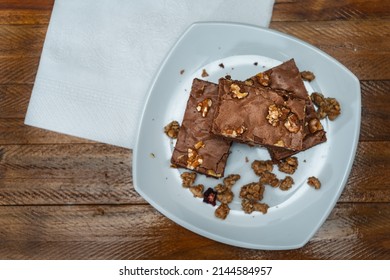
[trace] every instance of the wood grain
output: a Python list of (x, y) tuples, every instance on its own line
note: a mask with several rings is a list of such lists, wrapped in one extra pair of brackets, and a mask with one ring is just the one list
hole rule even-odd
[(367, 1), (365, 0), (344, 0), (334, 1), (312, 0), (276, 0), (275, 2), (272, 21), (279, 21), (283, 22), (290, 21), (314, 21), (357, 20), (368, 20), (389, 19), (390, 1), (374, 0)]
[[(45, 201), (49, 204), (70, 204), (140, 203), (140, 199), (135, 193), (132, 183), (131, 162), (132, 154), (129, 150), (102, 144), (74, 144), (59, 145), (6, 145), (0, 146), (0, 177), (6, 178), (0, 186), (0, 205), (33, 204), (41, 204)], [(347, 186), (340, 199), (343, 202), (390, 202), (390, 181), (381, 175), (390, 170), (390, 142), (360, 142), (358, 148), (354, 166), (351, 172)], [(30, 184), (20, 183), (24, 180), (29, 180)], [(90, 184), (90, 188), (86, 188), (86, 183)], [(59, 183), (63, 179), (63, 184)], [(41, 185), (37, 184), (41, 181)], [(48, 200), (48, 196), (52, 197)]]
[(387, 226), (390, 222), (390, 204), (379, 203), (366, 205), (356, 204), (341, 204), (334, 209), (325, 223), (305, 247), (290, 251), (273, 251), (249, 250), (221, 244), (192, 233), (169, 220), (147, 205), (131, 206), (70, 206), (66, 207), (50, 206), (0, 207), (0, 222), (3, 226), (0, 230), (0, 255), (8, 259), (34, 259), (38, 256), (45, 259), (173, 259), (287, 259), (298, 256), (302, 259), (361, 259), (388, 259), (390, 255), (390, 238)]
[(360, 79), (362, 92), (362, 121), (360, 138), (356, 158), (347, 184), (339, 200), (328, 219), (305, 247), (296, 250), (282, 251), (250, 250), (222, 244), (193, 233), (165, 218), (142, 199), (134, 190), (132, 174), (132, 151), (27, 126), (23, 122), (35, 77), (53, 5), (54, 0), (0, 0), (0, 133), (0, 259), (386, 259), (390, 259), (390, 181), (387, 174), (390, 169), (390, 94), (390, 19), (390, 1), (341, 0), (337, 1), (309, 0), (276, 0), (270, 28), (293, 35), (318, 47), (340, 61)]

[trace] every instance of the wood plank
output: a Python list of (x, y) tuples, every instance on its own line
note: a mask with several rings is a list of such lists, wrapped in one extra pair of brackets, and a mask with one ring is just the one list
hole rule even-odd
[(0, 85), (0, 118), (24, 118), (26, 113), (33, 86), (26, 84), (20, 85)]
[[(354, 20), (361, 19), (370, 20), (387, 19), (390, 17), (388, 12), (390, 8), (388, 1), (374, 0), (369, 1), (361, 0), (343, 0), (337, 1), (307, 0), (276, 0), (273, 12), (272, 21), (312, 21), (335, 20)], [(4, 0), (0, 0), (0, 24), (48, 24), (54, 0), (23, 1), (15, 0), (10, 1)]]
[(292, 35), (317, 47), (337, 59), (348, 68), (361, 80), (390, 80), (390, 71), (388, 71), (390, 64), (390, 41), (382, 39), (390, 36), (390, 21), (385, 21), (379, 20), (377, 21), (343, 21), (321, 22), (290, 22), (286, 24), (282, 22), (273, 22), (270, 28)]
[(19, 25), (48, 25), (50, 18), (51, 13), (54, 2), (54, 0), (22, 0), (24, 1), (16, 0), (0, 0), (0, 25), (8, 24)]
[(47, 26), (29, 25), (0, 25), (0, 36), (3, 40), (0, 40), (0, 52), (1, 56), (40, 56), (47, 30)]
[(10, 57), (0, 57), (0, 84), (30, 84), (34, 82), (39, 62), (39, 57), (25, 57), (27, 56), (19, 57), (14, 56)]
[[(34, 204), (65, 204), (76, 204), (141, 203), (140, 198), (135, 194), (132, 181), (132, 154), (130, 150), (102, 144), (65, 144), (63, 145), (10, 145), (0, 146), (0, 204), (7, 205)], [(384, 176), (390, 169), (390, 142), (360, 142), (358, 148), (356, 159), (348, 183), (340, 199), (343, 202), (390, 202), (390, 181)], [(102, 193), (108, 194), (101, 197)]]
[(166, 259), (288, 259), (296, 258), (301, 259), (388, 259), (390, 255), (390, 204), (338, 204), (324, 224), (307, 245), (300, 249), (287, 251), (275, 251), (249, 250), (226, 245), (210, 240), (188, 231), (169, 220), (148, 205), (130, 206), (70, 206), (66, 207), (48, 206), (0, 207), (0, 258), (5, 259)]
[(0, 145), (15, 144), (53, 144), (76, 143), (96, 143), (94, 141), (76, 137), (47, 130), (30, 126), (24, 124), (24, 119), (16, 119), (7, 118), (3, 119), (0, 119)]
[(368, 20), (389, 19), (390, 1), (374, 0), (367, 1), (365, 0), (342, 0), (334, 1), (312, 0), (276, 0), (274, 6), (272, 21), (308, 21), (343, 20), (362, 20), (360, 19)]
[(72, 178), (92, 178), (104, 180), (108, 178), (116, 178), (131, 175), (131, 150), (103, 144), (64, 144), (62, 145), (10, 145), (0, 146), (0, 178), (4, 178), (11, 179), (15, 178), (24, 179), (49, 179)]

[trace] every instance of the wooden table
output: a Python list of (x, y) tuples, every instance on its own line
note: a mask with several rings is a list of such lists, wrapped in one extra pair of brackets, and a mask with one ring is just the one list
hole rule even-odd
[(177, 225), (159, 213), (137, 194), (133, 188), (131, 159), (132, 151), (23, 125), (54, 0), (0, 0), (0, 259), (390, 259), (390, 47), (390, 1), (340, 0), (327, 1), (319, 0), (276, 0), (270, 28), (296, 36), (318, 47), (337, 59), (351, 70), (361, 80), (362, 98), (362, 120), (360, 138), (355, 162), (346, 187), (336, 206), (324, 224), (307, 245), (300, 249), (287, 251), (273, 251), (251, 250), (221, 244), (195, 234)]

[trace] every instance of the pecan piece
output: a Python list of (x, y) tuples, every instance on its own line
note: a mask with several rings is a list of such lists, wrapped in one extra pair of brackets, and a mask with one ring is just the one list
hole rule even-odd
[(246, 130), (247, 128), (244, 126), (242, 126), (234, 129), (228, 128), (222, 131), (222, 135), (226, 136), (227, 137), (236, 138), (237, 136), (241, 136)]
[(194, 172), (185, 172), (180, 175), (182, 179), (182, 186), (186, 188), (188, 188), (193, 185), (196, 179), (197, 174)]
[(315, 118), (314, 118), (309, 121), (308, 126), (310, 133), (314, 133), (318, 131), (323, 130), (323, 127), (319, 119)]
[(273, 170), (273, 162), (270, 160), (262, 161), (264, 160), (256, 160), (252, 162), (251, 166), (256, 175), (261, 176), (262, 173), (266, 171), (272, 172)]
[(282, 111), (274, 104), (273, 104), (269, 106), (268, 111), (268, 115), (265, 117), (272, 126), (277, 126), (282, 115)]
[(303, 80), (309, 81), (310, 82), (315, 79), (315, 77), (314, 73), (313, 73), (310, 71), (303, 71), (301, 72), (300, 73), (300, 74)]
[(193, 197), (197, 197), (202, 198), (203, 196), (204, 185), (200, 184), (198, 185), (197, 185), (189, 187), (189, 189), (192, 193), (195, 196)]
[(287, 176), (282, 180), (281, 180), (279, 188), (284, 191), (289, 190), (292, 186), (294, 183), (294, 181), (292, 177), (288, 176)]
[(245, 185), (241, 187), (240, 194), (240, 198), (242, 198), (252, 200), (261, 200), (263, 197), (264, 189), (265, 189), (264, 185), (263, 185), (258, 182), (254, 182)]
[(307, 182), (308, 184), (316, 189), (320, 189), (321, 187), (321, 183), (318, 178), (317, 178), (313, 176), (312, 176), (310, 177), (309, 177)]
[(262, 214), (266, 214), (268, 210), (269, 206), (267, 204), (263, 203), (255, 202), (247, 199), (243, 199), (241, 203), (242, 208), (245, 213), (249, 214), (253, 212), (254, 211), (258, 211), (264, 213)]
[(227, 189), (231, 189), (234, 184), (241, 178), (240, 175), (236, 174), (232, 174), (228, 176), (223, 180), (225, 186), (226, 186)]
[(271, 172), (267, 171), (266, 171), (261, 174), (260, 183), (263, 184), (269, 185), (273, 187), (278, 187), (279, 185), (279, 180), (275, 174)]
[(298, 117), (294, 113), (290, 113), (287, 118), (287, 119), (284, 124), (285, 128), (290, 132), (295, 133), (299, 132), (299, 130), (300, 130)]
[(173, 121), (164, 127), (164, 131), (167, 136), (173, 139), (176, 139), (178, 135), (180, 128), (180, 126), (178, 122), (177, 121)]
[(209, 98), (207, 98), (197, 104), (196, 110), (199, 112), (201, 112), (202, 117), (206, 117), (210, 108), (211, 108), (212, 104), (212, 100)]
[(203, 157), (198, 154), (197, 150), (189, 148), (187, 151), (188, 151), (187, 166), (187, 168), (192, 170), (196, 168), (202, 164), (203, 162)]
[(232, 83), (234, 84), (231, 84), (230, 88), (233, 98), (241, 99), (246, 97), (250, 93), (246, 92), (240, 92), (241, 88), (236, 84)]
[(295, 172), (298, 167), (298, 161), (297, 157), (289, 157), (283, 160), (278, 163), (278, 167), (279, 171), (289, 174), (291, 174), (295, 173)]
[(270, 86), (271, 82), (270, 77), (268, 74), (264, 73), (260, 73), (256, 75), (257, 80), (262, 86), (266, 87)]
[(230, 209), (228, 205), (224, 203), (222, 203), (222, 204), (218, 206), (218, 207), (215, 211), (215, 215), (218, 219), (219, 218), (223, 220), (226, 219), (226, 218), (230, 211)]

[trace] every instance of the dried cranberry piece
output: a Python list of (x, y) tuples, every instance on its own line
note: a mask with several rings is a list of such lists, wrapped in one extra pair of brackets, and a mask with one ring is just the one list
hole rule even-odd
[(210, 204), (214, 206), (216, 205), (217, 194), (218, 193), (211, 188), (208, 188), (204, 193), (204, 197), (203, 202)]

